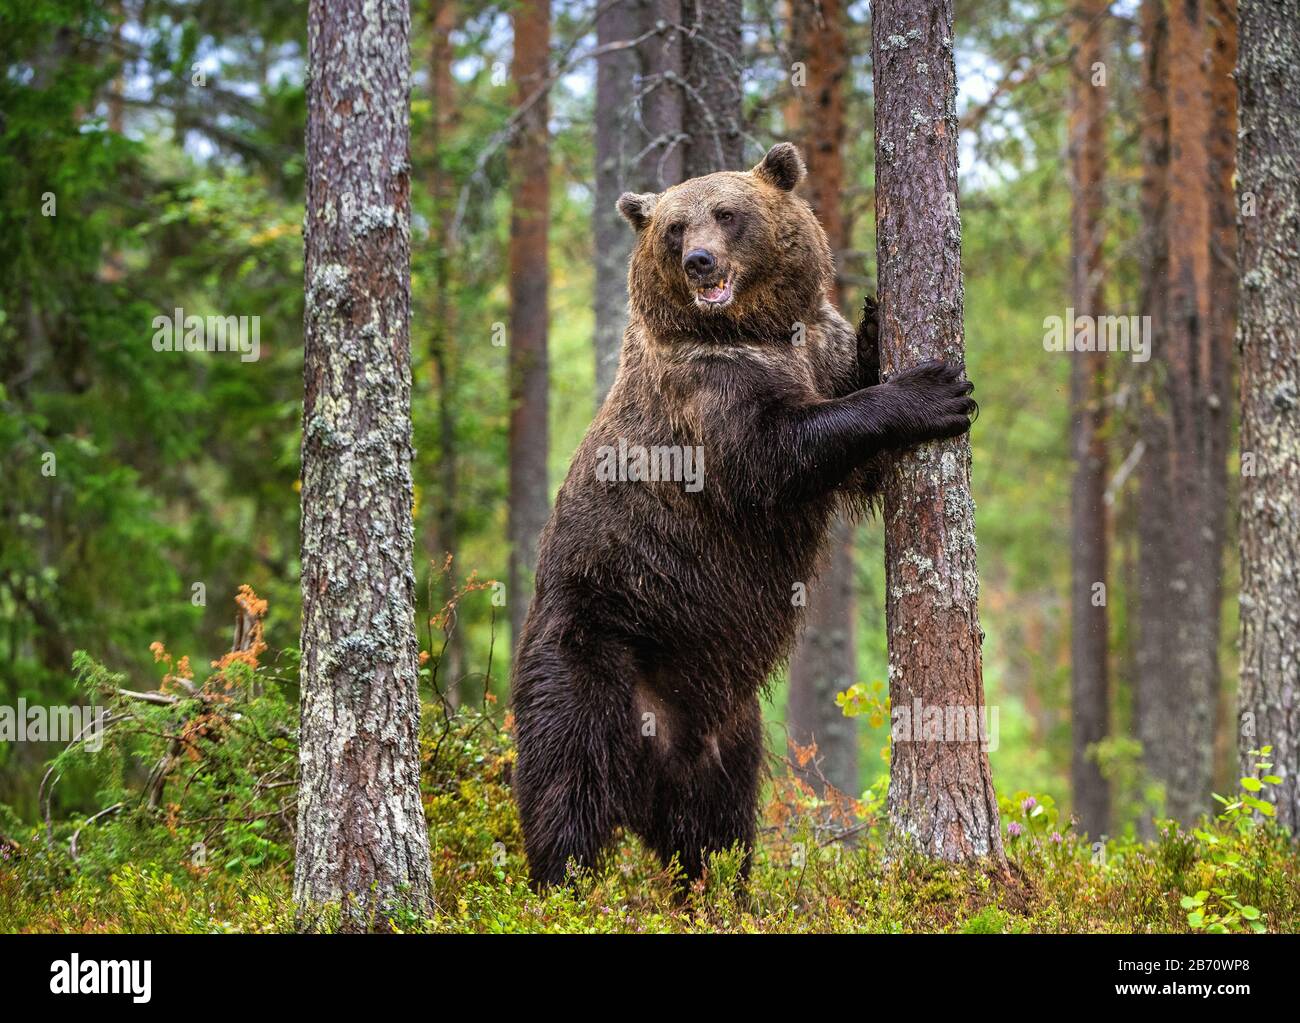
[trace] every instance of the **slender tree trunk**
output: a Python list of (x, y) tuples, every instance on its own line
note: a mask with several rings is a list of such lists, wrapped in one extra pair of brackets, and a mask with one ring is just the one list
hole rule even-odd
[[(432, 531), (425, 548), (432, 570), (439, 573), (436, 591), (444, 605), (452, 598), (459, 575), (456, 506), (458, 483), (452, 370), (454, 325), (452, 319), (449, 224), (452, 216), (452, 195), (442, 163), (454, 111), (454, 81), (450, 70), (454, 56), (450, 37), (456, 23), (455, 0), (433, 0), (430, 12), (432, 44), (430, 75), (433, 115), (431, 122), (432, 173), (429, 188), (434, 200), (434, 218), (431, 235), (435, 263), (434, 304), (429, 345), (438, 415), (439, 458), (437, 468), (438, 488), (433, 500)], [(453, 613), (444, 624), (444, 655), (438, 667), (439, 685), (453, 707), (462, 701), (459, 685), (464, 673), (464, 637)], [(441, 573), (446, 556), (453, 557), (449, 570)]]
[[(618, 198), (625, 190), (641, 191), (640, 182), (634, 182), (633, 165), (641, 140), (629, 130), (641, 63), (636, 46), (602, 53), (597, 59), (595, 118), (595, 208), (593, 213), (596, 257), (595, 310), (596, 400), (599, 406), (614, 381), (627, 317), (627, 269), (634, 235), (615, 207)], [(596, 25), (598, 46), (634, 39), (645, 30), (647, 8), (644, 0), (614, 0), (599, 10)]]
[[(1074, 807), (1082, 831), (1095, 838), (1108, 830), (1109, 788), (1090, 749), (1108, 735), (1109, 701), (1107, 581), (1107, 513), (1104, 499), (1107, 471), (1105, 435), (1106, 352), (1073, 352), (1070, 379), (1074, 470), (1072, 491), (1071, 688), (1072, 755), (1071, 772)], [(1105, 83), (1095, 83), (1093, 75), (1103, 59), (1106, 0), (1081, 0), (1072, 15), (1071, 41), (1074, 51), (1069, 129), (1073, 200), (1072, 237), (1073, 305), (1076, 316), (1098, 317), (1102, 313), (1103, 291), (1102, 263), (1105, 149)]]
[[(979, 736), (984, 710), (974, 514), (970, 491), (970, 445), (966, 437), (926, 445), (895, 458), (885, 486), (886, 606), (894, 738), (888, 798), (889, 818), (898, 838), (941, 860), (960, 861), (986, 857), (1006, 871), (998, 811), (987, 755)], [(964, 359), (963, 290), (960, 263), (960, 220), (957, 202), (957, 123), (952, 1), (921, 6), (906, 0), (876, 0), (872, 29), (882, 376), (886, 378), (911, 365), (933, 358)], [(935, 714), (939, 715), (939, 738), (933, 732)]]
[(1271, 744), (1275, 770), (1283, 784), (1265, 794), (1276, 801), (1278, 822), (1300, 835), (1300, 352), (1300, 316), (1300, 196), (1295, 169), (1300, 166), (1300, 3), (1295, 0), (1242, 0), (1237, 76), (1241, 117), (1238, 184), (1241, 286), (1238, 337), (1242, 358), (1241, 633), (1240, 732), (1242, 773), (1254, 773), (1249, 749)]
[[(1207, 400), (1215, 412), (1207, 438), (1206, 462), (1207, 484), (1205, 493), (1209, 531), (1214, 549), (1226, 553), (1230, 544), (1228, 511), (1236, 495), (1228, 469), (1233, 417), (1230, 412), (1236, 393), (1234, 385), (1238, 273), (1235, 186), (1237, 131), (1237, 91), (1235, 77), (1237, 54), (1237, 0), (1209, 0), (1208, 19), (1211, 36), (1209, 156), (1211, 237), (1210, 270), (1210, 327), (1211, 368)], [(1216, 790), (1226, 784), (1235, 789), (1233, 750), (1231, 695), (1222, 683), (1220, 649), (1215, 646), (1213, 684), (1215, 742), (1212, 769)], [(1215, 571), (1208, 600), (1220, 622), (1224, 597), (1223, 570)], [(1222, 644), (1221, 627), (1215, 629), (1215, 639)]]
[(644, 75), (641, 100), (642, 121), (649, 136), (644, 145), (645, 155), (642, 167), (645, 190), (659, 192), (685, 179), (684, 91), (682, 85), (684, 78), (682, 32), (672, 26), (680, 25), (682, 20), (682, 0), (644, 0), (647, 6), (647, 28), (652, 25), (663, 29), (643, 45)]
[[(511, 546), (508, 589), (513, 644), (519, 639), (532, 590), (540, 534), (550, 509), (547, 478), (548, 430), (548, 262), (549, 180), (548, 102), (542, 96), (521, 121), (511, 149), (512, 211), (510, 230), (510, 364), (509, 495), (508, 531)], [(527, 102), (545, 81), (548, 72), (550, 0), (533, 0), (514, 9), (514, 55), (512, 68), (517, 105)]]
[(742, 0), (681, 0), (682, 22), (685, 28), (683, 67), (685, 78), (684, 131), (690, 137), (685, 148), (684, 175), (689, 178), (724, 170), (742, 170), (744, 145), (741, 82), (741, 48)]
[[(835, 702), (835, 694), (851, 685), (856, 675), (853, 528), (843, 519), (835, 524), (825, 565), (810, 591), (804, 631), (790, 659), (787, 728), (791, 740), (801, 745), (817, 743), (820, 773), (835, 787), (854, 796), (859, 791), (858, 732), (854, 719), (846, 718)], [(802, 148), (808, 170), (803, 190), (827, 234), (838, 269), (847, 241), (843, 211), (844, 78), (848, 61), (839, 0), (799, 0), (790, 5), (792, 60), (805, 64), (806, 80), (786, 110), (787, 132)], [(840, 304), (841, 290), (836, 280), (831, 287), (831, 302)], [(816, 772), (805, 772), (805, 779), (817, 785)]]
[(1169, 557), (1164, 583), (1142, 607), (1144, 626), (1157, 616), (1166, 616), (1170, 651), (1164, 660), (1150, 664), (1160, 720), (1155, 733), (1156, 745), (1146, 750), (1151, 775), (1165, 785), (1167, 815), (1187, 823), (1208, 807), (1218, 683), (1219, 608), (1214, 603), (1220, 584), (1223, 536), (1214, 536), (1212, 504), (1226, 495), (1212, 493), (1214, 476), (1209, 465), (1221, 447), (1216, 439), (1225, 427), (1225, 407), (1216, 398), (1214, 343), (1210, 314), (1210, 172), (1207, 144), (1210, 123), (1208, 79), (1204, 66), (1206, 35), (1202, 0), (1189, 0), (1168, 6), (1168, 115), (1169, 137), (1165, 327), (1152, 359), (1163, 373), (1155, 425), (1164, 457), (1143, 459), (1147, 473), (1161, 473), (1180, 528), (1168, 529), (1169, 518), (1161, 520), (1170, 536), (1161, 546), (1160, 557)]
[(345, 928), (383, 926), (373, 915), (401, 902), (424, 914), (431, 910), (431, 878), (427, 826), (420, 797), (417, 650), (415, 634), (411, 457), (409, 302), (409, 6), (397, 0), (377, 4), (354, 0), (312, 0), (309, 11), (309, 64), (305, 238), (305, 390), (302, 451), (302, 697), (295, 899), (302, 907), (346, 897)]
[[(1138, 564), (1136, 663), (1134, 702), (1135, 731), (1143, 747), (1144, 767), (1153, 779), (1167, 775), (1163, 760), (1176, 737), (1166, 735), (1177, 723), (1169, 717), (1165, 672), (1174, 655), (1172, 617), (1162, 609), (1171, 585), (1173, 555), (1169, 522), (1173, 521), (1173, 501), (1164, 467), (1170, 456), (1169, 421), (1158, 398), (1160, 362), (1154, 359), (1145, 364), (1144, 386), (1140, 388), (1139, 427), (1145, 450), (1138, 468), (1137, 522)], [(1152, 326), (1151, 351), (1163, 350), (1165, 333), (1167, 181), (1169, 157), (1167, 75), (1168, 28), (1162, 0), (1143, 0), (1141, 15), (1143, 44), (1141, 221), (1142, 237), (1141, 308)], [(1138, 822), (1140, 834), (1149, 839), (1154, 833), (1150, 813), (1144, 811)]]

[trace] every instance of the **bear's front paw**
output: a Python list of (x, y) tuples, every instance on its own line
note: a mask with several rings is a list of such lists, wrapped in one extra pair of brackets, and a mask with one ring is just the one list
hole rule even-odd
[(889, 381), (889, 386), (896, 389), (904, 400), (900, 413), (900, 427), (906, 443), (916, 443), (959, 436), (969, 430), (973, 416), (978, 413), (978, 406), (971, 396), (975, 385), (962, 377), (963, 366), (941, 360), (933, 360), (902, 371)]

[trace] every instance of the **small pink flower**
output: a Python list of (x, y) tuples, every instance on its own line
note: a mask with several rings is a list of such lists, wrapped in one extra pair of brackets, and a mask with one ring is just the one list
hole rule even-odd
[(1059, 832), (1054, 831), (1051, 836), (1051, 841), (1054, 843), (1059, 844), (1063, 842), (1063, 839)]
[(1029, 813), (1037, 806), (1037, 802), (1035, 798), (1029, 795), (1022, 803), (1022, 808), (1025, 813)]
[(1007, 828), (1008, 833), (1012, 838), (1019, 836), (1023, 830), (1021, 826), (1018, 822), (1013, 821), (1008, 823)]

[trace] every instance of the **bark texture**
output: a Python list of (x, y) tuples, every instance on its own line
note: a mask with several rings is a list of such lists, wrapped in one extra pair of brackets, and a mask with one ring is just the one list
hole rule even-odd
[(1249, 749), (1272, 744), (1272, 760), (1283, 784), (1262, 794), (1277, 802), (1277, 819), (1294, 834), (1300, 833), (1300, 334), (1300, 183), (1300, 3), (1295, 0), (1242, 0), (1237, 74), (1241, 120), (1238, 181), (1241, 278), (1238, 339), (1242, 360), (1241, 636), (1240, 735), (1242, 772), (1253, 773)]
[[(433, 111), (430, 134), (432, 172), (428, 185), (434, 206), (430, 240), (434, 254), (435, 278), (429, 344), (438, 426), (437, 490), (432, 494), (433, 513), (425, 551), (442, 607), (452, 599), (457, 575), (458, 522), (456, 512), (458, 489), (458, 455), (455, 432), (453, 364), (454, 355), (450, 263), (450, 225), (453, 215), (453, 201), (448, 176), (440, 162), (453, 123), (455, 95), (451, 66), (454, 54), (450, 36), (457, 22), (454, 0), (433, 0), (429, 11), (432, 33), (429, 75)], [(438, 666), (438, 687), (454, 707), (467, 695), (460, 692), (465, 665), (463, 636), (452, 613), (444, 623), (443, 656)], [(449, 571), (442, 570), (448, 554), (453, 558)]]
[(401, 902), (423, 913), (432, 909), (429, 846), (419, 784), (419, 705), (414, 608), (409, 322), (409, 7), (403, 2), (366, 3), (361, 0), (313, 0), (310, 6), (305, 245), (305, 390), (302, 451), (302, 696), (295, 898), (302, 907), (346, 897), (345, 928), (358, 929), (379, 924), (373, 915)]
[[(1210, 0), (1207, 17), (1210, 51), (1209, 75), (1210, 122), (1207, 142), (1210, 173), (1210, 339), (1213, 377), (1211, 399), (1222, 411), (1208, 441), (1207, 474), (1212, 502), (1207, 509), (1209, 531), (1217, 550), (1226, 553), (1233, 540), (1228, 512), (1237, 495), (1229, 468), (1233, 424), (1232, 405), (1236, 393), (1236, 328), (1238, 277), (1235, 179), (1238, 118), (1235, 74), (1237, 55), (1237, 0)], [(1216, 646), (1213, 701), (1215, 744), (1211, 768), (1216, 791), (1235, 789), (1231, 696), (1221, 678), (1221, 660)], [(1222, 568), (1215, 573), (1209, 601), (1221, 617), (1224, 600), (1224, 576)], [(1221, 643), (1221, 627), (1215, 629), (1215, 638)]]
[[(966, 437), (924, 445), (895, 459), (885, 484), (886, 594), (890, 691), (895, 727), (888, 800), (889, 819), (899, 838), (938, 859), (954, 861), (988, 858), (1005, 871), (998, 810), (986, 752), (968, 727), (970, 716), (982, 721), (984, 706), (973, 500), (970, 493), (970, 445)], [(904, 0), (878, 0), (873, 9), (872, 41), (874, 73), (879, 286), (882, 378), (928, 359), (963, 360), (963, 289), (960, 262), (960, 219), (957, 201), (957, 125), (952, 1), (945, 0), (923, 7)], [(936, 712), (964, 726), (963, 738), (926, 739), (922, 721)], [(900, 713), (919, 707), (923, 718), (899, 738)]]
[[(511, 546), (508, 585), (512, 643), (518, 643), (531, 595), (540, 533), (549, 514), (547, 458), (549, 447), (548, 414), (548, 262), (549, 180), (548, 103), (545, 96), (534, 102), (520, 122), (511, 146), (512, 210), (510, 229), (510, 315), (509, 360), (511, 411), (509, 430), (509, 491), (508, 532)], [(524, 105), (544, 83), (548, 72), (550, 0), (531, 0), (513, 10), (514, 52), (512, 71), (517, 105)]]
[[(1071, 777), (1074, 808), (1082, 831), (1095, 838), (1108, 829), (1109, 789), (1090, 748), (1109, 734), (1108, 616), (1106, 599), (1108, 544), (1105, 496), (1107, 465), (1105, 434), (1106, 352), (1073, 352), (1070, 375), (1072, 456), (1073, 462), (1071, 542), (1071, 713), (1072, 735)], [(1106, 0), (1081, 0), (1073, 13), (1071, 28), (1073, 59), (1069, 139), (1073, 202), (1072, 229), (1072, 302), (1076, 315), (1096, 317), (1103, 313), (1103, 268), (1102, 264), (1105, 149), (1105, 86), (1093, 83), (1094, 68), (1103, 61)]]
[(684, 92), (683, 129), (689, 140), (685, 143), (684, 178), (691, 178), (723, 170), (742, 170), (744, 145), (741, 81), (741, 50), (742, 0), (681, 0), (681, 15), (684, 28), (683, 53)]
[[(858, 728), (836, 705), (834, 696), (854, 682), (856, 669), (853, 529), (843, 519), (834, 526), (825, 565), (810, 590), (804, 630), (790, 660), (787, 729), (791, 740), (801, 745), (817, 743), (820, 774), (835, 787), (854, 796), (859, 791)], [(790, 5), (792, 60), (805, 64), (806, 80), (786, 110), (787, 134), (800, 145), (808, 169), (802, 190), (825, 230), (838, 272), (847, 243), (843, 205), (844, 79), (847, 63), (842, 9), (839, 0), (798, 0)], [(832, 304), (841, 307), (841, 290), (836, 279), (830, 286)], [(806, 780), (817, 785), (816, 772), (805, 772)]]
[[(1222, 474), (1213, 467), (1227, 449), (1226, 364), (1212, 330), (1210, 311), (1211, 183), (1208, 143), (1211, 120), (1205, 11), (1201, 0), (1187, 0), (1167, 7), (1168, 43), (1167, 103), (1168, 143), (1164, 323), (1159, 345), (1154, 348), (1150, 424), (1155, 440), (1143, 463), (1145, 473), (1161, 477), (1152, 485), (1164, 491), (1160, 506), (1143, 510), (1149, 533), (1161, 528), (1167, 535), (1144, 555), (1152, 575), (1140, 606), (1140, 629), (1153, 629), (1164, 647), (1161, 656), (1148, 656), (1143, 664), (1144, 755), (1150, 776), (1165, 786), (1166, 815), (1187, 823), (1208, 807), (1219, 682), (1219, 606), (1224, 538), (1215, 505), (1226, 501)], [(1169, 529), (1170, 517), (1155, 518), (1161, 508), (1177, 512), (1178, 529)]]
[[(631, 173), (641, 139), (627, 130), (636, 100), (637, 83), (643, 67), (637, 47), (609, 50), (597, 56), (595, 118), (595, 206), (593, 216), (596, 261), (594, 307), (595, 319), (596, 401), (598, 406), (613, 383), (627, 318), (627, 271), (634, 235), (615, 207), (618, 197), (625, 191), (646, 191)], [(599, 48), (637, 39), (645, 29), (648, 8), (644, 0), (612, 0), (596, 16), (597, 44)]]
[[(1160, 468), (1168, 463), (1170, 438), (1162, 403), (1157, 402), (1160, 362), (1154, 358), (1146, 364), (1137, 418), (1145, 450), (1139, 465), (1136, 521), (1138, 541), (1136, 665), (1133, 708), (1136, 734), (1143, 746), (1145, 768), (1155, 773), (1154, 753), (1168, 745), (1163, 732), (1173, 725), (1168, 716), (1164, 669), (1174, 656), (1172, 616), (1160, 611), (1168, 593), (1173, 560), (1172, 541), (1173, 502), (1166, 473)], [(1143, 51), (1142, 127), (1141, 132), (1142, 166), (1140, 197), (1142, 228), (1141, 311), (1150, 318), (1152, 353), (1163, 350), (1165, 333), (1167, 179), (1169, 158), (1167, 76), (1168, 28), (1162, 0), (1144, 0), (1141, 12)], [(1149, 813), (1139, 819), (1139, 832), (1148, 839), (1155, 833)]]

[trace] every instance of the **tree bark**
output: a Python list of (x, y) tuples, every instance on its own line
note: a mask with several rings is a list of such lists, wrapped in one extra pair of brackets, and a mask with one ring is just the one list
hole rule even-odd
[(1215, 535), (1214, 503), (1226, 500), (1211, 464), (1223, 452), (1226, 417), (1210, 316), (1210, 249), (1209, 80), (1203, 63), (1207, 38), (1202, 0), (1188, 0), (1168, 7), (1168, 138), (1165, 327), (1151, 362), (1158, 364), (1152, 427), (1160, 438), (1143, 464), (1147, 473), (1158, 474), (1180, 528), (1168, 529), (1169, 517), (1148, 523), (1148, 529), (1163, 528), (1169, 535), (1157, 551), (1165, 565), (1141, 606), (1142, 628), (1160, 629), (1169, 645), (1165, 656), (1142, 666), (1153, 675), (1144, 681), (1156, 718), (1147, 722), (1150, 736), (1144, 750), (1150, 775), (1165, 786), (1167, 816), (1186, 823), (1208, 808), (1218, 687), (1219, 609), (1215, 602), (1221, 584), (1222, 534)]
[[(595, 305), (596, 404), (600, 404), (614, 382), (627, 318), (627, 271), (634, 235), (615, 207), (618, 197), (625, 191), (641, 191), (640, 183), (634, 180), (633, 163), (642, 142), (638, 136), (629, 131), (641, 64), (637, 47), (607, 51), (597, 57), (595, 116), (595, 208), (593, 213), (596, 257)], [(615, 0), (599, 10), (596, 25), (598, 47), (637, 38), (646, 29), (647, 11), (644, 0)]]
[[(894, 459), (885, 484), (886, 606), (894, 738), (888, 798), (889, 818), (898, 839), (940, 860), (959, 861), (987, 858), (1006, 872), (997, 805), (987, 756), (978, 731), (984, 712), (974, 514), (970, 490), (970, 445), (966, 437), (926, 444)], [(957, 123), (952, 1), (920, 6), (904, 0), (878, 0), (873, 9), (872, 41), (875, 106), (877, 235), (882, 377), (931, 358), (963, 360), (963, 289), (960, 262), (960, 218), (957, 203)], [(938, 738), (924, 728), (935, 712), (948, 719)]]
[[(511, 546), (507, 598), (510, 609), (512, 643), (518, 642), (532, 591), (539, 539), (550, 509), (547, 479), (548, 431), (548, 262), (549, 179), (548, 101), (543, 95), (521, 120), (511, 146), (512, 210), (510, 229), (510, 336), (509, 358), (511, 413), (509, 432), (509, 492), (508, 531)], [(512, 72), (517, 106), (526, 103), (544, 83), (548, 72), (550, 0), (532, 0), (515, 8), (513, 15), (514, 45)]]
[(1254, 774), (1250, 749), (1269, 744), (1281, 785), (1261, 793), (1277, 804), (1277, 820), (1294, 834), (1300, 833), (1300, 568), (1300, 337), (1296, 334), (1300, 316), (1300, 195), (1295, 172), (1300, 163), (1300, 3), (1295, 0), (1242, 0), (1237, 74), (1242, 122), (1238, 153), (1238, 184), (1241, 280), (1238, 338), (1242, 359), (1241, 632), (1240, 730), (1242, 773)]
[[(430, 11), (432, 50), (430, 56), (430, 85), (433, 110), (431, 121), (431, 177), (429, 184), (434, 210), (431, 234), (435, 265), (434, 301), (429, 348), (438, 418), (438, 486), (433, 499), (432, 526), (425, 551), (436, 578), (436, 591), (444, 607), (452, 599), (456, 587), (458, 535), (456, 504), (458, 489), (458, 456), (455, 433), (453, 364), (453, 307), (450, 299), (451, 287), (449, 226), (454, 212), (449, 177), (442, 166), (442, 151), (450, 133), (454, 109), (454, 82), (450, 67), (454, 58), (450, 35), (456, 24), (455, 0), (433, 0)], [(464, 675), (464, 642), (453, 613), (444, 624), (444, 656), (438, 667), (439, 686), (454, 707), (462, 702), (460, 683)], [(453, 559), (447, 572), (441, 571), (448, 555)]]
[[(1165, 774), (1161, 759), (1173, 741), (1164, 734), (1177, 723), (1168, 716), (1165, 668), (1174, 658), (1172, 616), (1161, 612), (1169, 591), (1174, 556), (1168, 523), (1173, 521), (1173, 500), (1164, 468), (1169, 458), (1168, 420), (1158, 399), (1160, 361), (1153, 358), (1146, 365), (1138, 412), (1140, 436), (1146, 448), (1138, 467), (1137, 513), (1138, 567), (1136, 662), (1133, 709), (1136, 735), (1142, 744), (1144, 767), (1154, 779)], [(1141, 15), (1143, 45), (1141, 222), (1142, 230), (1141, 310), (1150, 317), (1152, 353), (1164, 348), (1167, 248), (1167, 183), (1169, 154), (1167, 76), (1168, 27), (1162, 0), (1143, 0)], [(1148, 839), (1154, 835), (1150, 813), (1143, 813), (1138, 822), (1139, 834)]]
[[(1072, 415), (1071, 442), (1074, 465), (1072, 493), (1071, 596), (1071, 703), (1072, 743), (1071, 776), (1074, 807), (1082, 831), (1095, 838), (1108, 829), (1109, 791), (1091, 748), (1108, 735), (1109, 701), (1107, 582), (1108, 539), (1105, 494), (1107, 467), (1105, 436), (1106, 352), (1073, 352), (1070, 385)], [(1094, 68), (1103, 61), (1106, 0), (1082, 0), (1074, 10), (1070, 29), (1073, 59), (1069, 137), (1073, 200), (1072, 233), (1073, 306), (1076, 315), (1097, 318), (1102, 312), (1104, 277), (1102, 264), (1105, 150), (1105, 86), (1093, 83)]]
[(681, 0), (681, 15), (685, 31), (683, 52), (684, 92), (683, 130), (690, 140), (685, 144), (684, 177), (690, 178), (724, 170), (742, 170), (744, 145), (741, 81), (741, 31), (743, 7), (742, 0)]
[[(1208, 15), (1211, 49), (1210, 80), (1210, 128), (1207, 142), (1210, 171), (1210, 314), (1211, 378), (1208, 384), (1211, 405), (1219, 411), (1208, 434), (1206, 495), (1209, 532), (1216, 550), (1226, 552), (1230, 543), (1228, 510), (1235, 496), (1228, 468), (1233, 416), (1229, 413), (1236, 393), (1234, 384), (1238, 273), (1235, 186), (1237, 131), (1237, 91), (1235, 77), (1237, 54), (1237, 0), (1210, 0)], [(1231, 697), (1221, 682), (1219, 650), (1216, 644), (1213, 688), (1215, 741), (1212, 769), (1215, 784), (1235, 787), (1232, 771)], [(1220, 622), (1224, 597), (1223, 569), (1214, 573), (1210, 602)], [(1219, 627), (1215, 629), (1216, 641), (1221, 639)]]
[(685, 179), (685, 137), (683, 122), (685, 105), (682, 31), (676, 27), (682, 22), (682, 0), (644, 0), (647, 6), (647, 28), (651, 25), (662, 29), (643, 45), (644, 76), (641, 103), (642, 122), (648, 135), (642, 169), (645, 190), (659, 192)]
[(420, 797), (417, 650), (415, 635), (411, 458), (409, 300), (409, 6), (404, 2), (364, 3), (360, 0), (312, 0), (309, 11), (309, 62), (305, 244), (305, 390), (302, 451), (302, 706), (295, 900), (303, 907), (344, 898), (344, 928), (380, 926), (375, 916), (402, 903), (423, 914), (431, 911), (431, 875), (426, 821)]
[[(803, 633), (790, 659), (787, 728), (790, 740), (802, 746), (817, 743), (820, 775), (841, 791), (857, 796), (860, 786), (858, 763), (858, 730), (853, 719), (846, 718), (835, 702), (835, 695), (852, 684), (856, 676), (853, 528), (842, 519), (833, 528), (827, 561), (809, 592)], [(842, 11), (839, 0), (798, 0), (790, 5), (792, 59), (805, 64), (806, 80), (786, 110), (787, 132), (802, 148), (808, 172), (802, 190), (826, 232), (838, 269), (847, 241), (843, 204), (844, 79), (847, 61)], [(840, 305), (841, 291), (837, 279), (831, 283), (831, 302)], [(803, 771), (804, 779), (814, 786), (821, 784), (817, 771)]]

